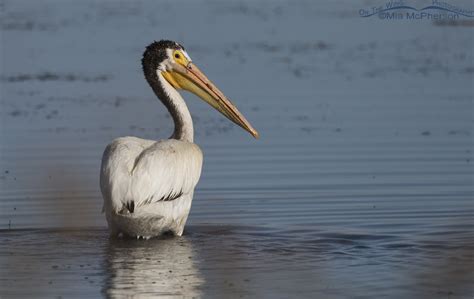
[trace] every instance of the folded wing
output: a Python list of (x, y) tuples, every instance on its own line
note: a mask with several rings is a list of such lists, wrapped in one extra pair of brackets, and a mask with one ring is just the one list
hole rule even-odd
[(117, 213), (126, 208), (130, 212), (147, 204), (160, 201), (170, 201), (193, 191), (200, 177), (202, 164), (202, 153), (198, 146), (192, 143), (172, 139), (155, 142), (132, 137), (118, 138), (106, 148), (102, 161), (101, 178), (101, 189), (104, 196), (104, 205), (106, 210), (110, 209)]

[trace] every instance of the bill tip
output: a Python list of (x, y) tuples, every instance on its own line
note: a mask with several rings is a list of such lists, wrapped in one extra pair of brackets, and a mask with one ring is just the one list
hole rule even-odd
[(259, 139), (260, 136), (258, 132), (257, 131), (253, 131), (252, 134), (255, 139)]

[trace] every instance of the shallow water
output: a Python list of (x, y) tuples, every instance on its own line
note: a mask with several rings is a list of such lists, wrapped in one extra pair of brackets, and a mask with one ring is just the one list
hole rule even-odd
[(243, 296), (281, 298), (290, 296), (307, 297), (318, 295), (325, 298), (358, 297), (428, 298), (467, 297), (471, 289), (472, 267), (464, 262), (472, 257), (473, 246), (469, 242), (470, 233), (458, 233), (445, 242), (434, 241), (430, 236), (417, 240), (401, 237), (395, 234), (366, 234), (359, 232), (335, 232), (295, 226), (290, 229), (280, 229), (260, 227), (206, 225), (202, 226), (189, 226), (183, 238), (154, 239), (146, 242), (139, 240), (108, 240), (106, 231), (102, 229), (60, 230), (27, 230), (3, 232), (0, 254), (8, 259), (3, 262), (2, 287), (5, 298), (29, 296), (33, 288), (35, 296), (94, 297), (105, 295), (113, 297), (134, 296), (176, 296), (239, 297)]
[[(185, 296), (225, 297), (418, 298), (471, 298), (474, 291), (473, 112), (473, 27), (468, 23), (450, 27), (428, 21), (400, 22), (358, 18), (359, 6), (352, 2), (320, 5), (302, 1), (291, 4), (284, 2), (167, 2), (142, 1), (135, 4), (112, 2), (59, 2), (7, 1), (3, 3), (1, 35), (2, 43), (0, 162), (0, 297), (62, 297)], [(142, 78), (139, 62), (145, 44), (164, 37), (181, 41), (197, 64), (237, 105), (262, 135), (257, 142), (191, 95), (185, 95), (194, 119), (197, 142), (205, 153), (205, 163), (184, 237), (145, 241), (108, 239), (101, 207), (98, 173), (102, 151), (114, 137), (132, 135), (147, 138), (162, 138), (171, 134), (170, 118)]]

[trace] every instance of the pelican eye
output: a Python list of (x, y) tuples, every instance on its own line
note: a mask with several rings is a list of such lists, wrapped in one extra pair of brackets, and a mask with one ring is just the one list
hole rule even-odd
[(180, 55), (177, 53), (173, 56), (178, 59), (180, 58)]

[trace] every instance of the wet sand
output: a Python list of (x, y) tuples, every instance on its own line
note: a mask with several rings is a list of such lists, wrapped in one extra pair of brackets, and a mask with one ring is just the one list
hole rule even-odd
[[(473, 103), (473, 29), (469, 22), (456, 26), (423, 21), (410, 23), (359, 18), (357, 3), (316, 5), (310, 2), (231, 2), (167, 2), (141, 1), (136, 4), (112, 2), (5, 1), (2, 7), (0, 97), (0, 297), (118, 297), (193, 296), (216, 297), (427, 298), (471, 298), (474, 291), (474, 250)], [(195, 121), (196, 141), (204, 151), (204, 166), (184, 237), (148, 241), (108, 240), (97, 177), (102, 151), (113, 138), (130, 135), (146, 138), (166, 138), (171, 133), (171, 119), (144, 80), (140, 64), (142, 50), (152, 39), (173, 38), (182, 42), (195, 62), (233, 101), (259, 131), (262, 137), (258, 142), (193, 96), (184, 94)]]

